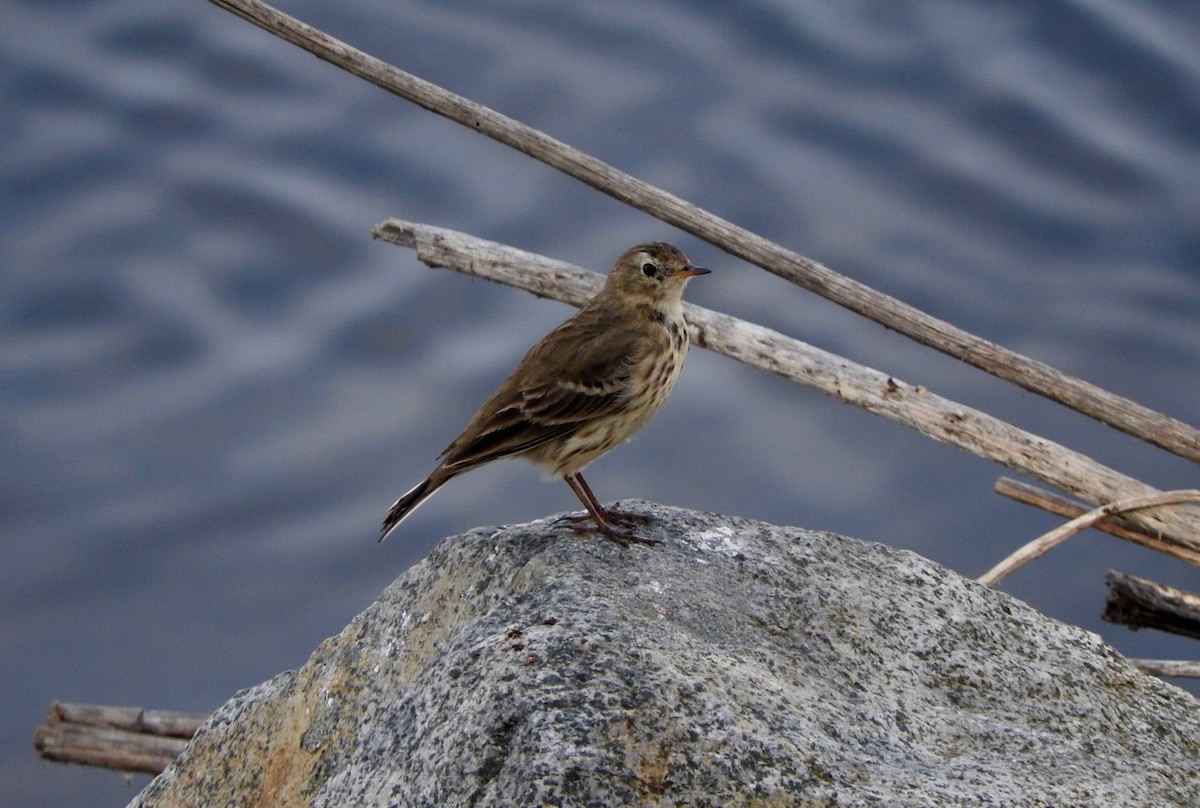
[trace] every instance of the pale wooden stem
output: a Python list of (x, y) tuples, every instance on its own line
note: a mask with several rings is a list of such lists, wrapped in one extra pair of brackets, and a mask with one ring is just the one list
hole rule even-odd
[(1142, 659), (1132, 658), (1128, 661), (1143, 672), (1152, 675), (1163, 677), (1177, 677), (1200, 678), (1200, 661)]
[(35, 747), (43, 758), (57, 762), (82, 764), (125, 771), (156, 775), (164, 770), (185, 748), (188, 741), (177, 738), (145, 734), (108, 728), (65, 723), (40, 725), (35, 731)]
[(199, 726), (210, 717), (206, 713), (159, 710), (147, 710), (139, 707), (94, 705), (54, 701), (51, 706), (49, 714), (50, 721), (107, 727), (142, 733), (190, 739)]
[(1039, 557), (1076, 534), (1117, 514), (1127, 514), (1147, 509), (1187, 503), (1200, 503), (1200, 490), (1184, 490), (1157, 493), (1107, 503), (1083, 514), (1019, 548), (979, 578), (979, 582), (992, 587), (1009, 574), (1030, 561)]
[(119, 707), (73, 704), (54, 702), (51, 706), (48, 721), (34, 729), (34, 748), (46, 759), (156, 775), (167, 767), (183, 750), (198, 727), (208, 718), (208, 714), (149, 710), (133, 707)]
[(636, 178), (535, 129), (403, 71), (327, 35), (257, 0), (211, 0), (214, 4), (315, 55), (390, 92), (525, 153), (617, 199), (902, 334), (1020, 386), (1086, 414), (1102, 422), (1193, 461), (1200, 462), (1200, 430), (972, 334), (862, 284)]
[[(751, 365), (816, 388), (847, 402), (912, 428), (932, 438), (963, 449), (1095, 503), (1159, 493), (1156, 489), (1108, 468), (1086, 456), (983, 413), (763, 327), (690, 304), (684, 304), (695, 343)], [(419, 259), (431, 267), (444, 267), (525, 289), (539, 295), (579, 305), (599, 289), (602, 276), (565, 263), (444, 228), (391, 219), (374, 228), (375, 237), (415, 249)], [(1195, 511), (1139, 516), (1139, 524), (1164, 540), (1200, 552), (1200, 516)]]
[[(1040, 508), (1050, 513), (1070, 519), (1083, 515), (1089, 509), (1052, 491), (1005, 477), (999, 477), (995, 484), (995, 492), (1019, 502)], [(1164, 542), (1161, 536), (1148, 534), (1138, 531), (1135, 524), (1118, 514), (1091, 527), (1200, 567), (1200, 551), (1193, 550), (1175, 543)]]

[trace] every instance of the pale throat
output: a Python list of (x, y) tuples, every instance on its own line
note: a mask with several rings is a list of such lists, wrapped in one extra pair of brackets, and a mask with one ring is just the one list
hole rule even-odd
[(669, 324), (683, 321), (683, 311), (681, 295), (665, 295), (648, 301), (644, 304), (649, 311), (651, 320), (661, 324)]

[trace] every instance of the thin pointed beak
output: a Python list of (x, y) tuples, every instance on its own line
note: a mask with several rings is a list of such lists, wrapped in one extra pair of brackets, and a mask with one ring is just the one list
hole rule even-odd
[(681, 269), (670, 272), (670, 277), (682, 277), (686, 278), (696, 276), (710, 274), (711, 270), (690, 265), (687, 265)]

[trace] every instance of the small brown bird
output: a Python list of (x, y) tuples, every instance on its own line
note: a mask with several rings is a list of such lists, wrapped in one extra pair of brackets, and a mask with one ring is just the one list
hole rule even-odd
[(598, 531), (617, 542), (654, 543), (613, 527), (616, 519), (602, 508), (580, 473), (590, 463), (629, 438), (662, 406), (680, 374), (688, 349), (689, 338), (682, 310), (682, 294), (689, 278), (710, 272), (692, 265), (682, 251), (667, 243), (638, 244), (625, 252), (613, 266), (602, 289), (572, 317), (554, 329), (526, 354), (513, 372), (477, 412), (460, 436), (440, 454), (441, 462), (426, 479), (398, 499), (383, 522), (380, 541), (448, 480), (498, 458), (520, 456), (547, 467), (553, 474), (562, 476), (584, 505)]

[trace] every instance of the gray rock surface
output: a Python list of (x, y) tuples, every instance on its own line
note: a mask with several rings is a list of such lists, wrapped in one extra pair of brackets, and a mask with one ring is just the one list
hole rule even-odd
[(839, 536), (628, 501), (623, 508), (657, 517), (642, 533), (663, 539), (662, 546), (623, 548), (549, 522), (476, 530), (443, 541), (428, 559), (405, 573), (341, 633), (321, 644), (304, 667), (241, 693), (218, 711), (176, 763), (133, 800), (133, 806), (313, 805), (332, 806), (582, 805), (819, 806), (1039, 805), (1156, 806), (1200, 804), (1200, 703), (1182, 691), (1136, 671), (1093, 634), (1059, 623), (914, 554)]

